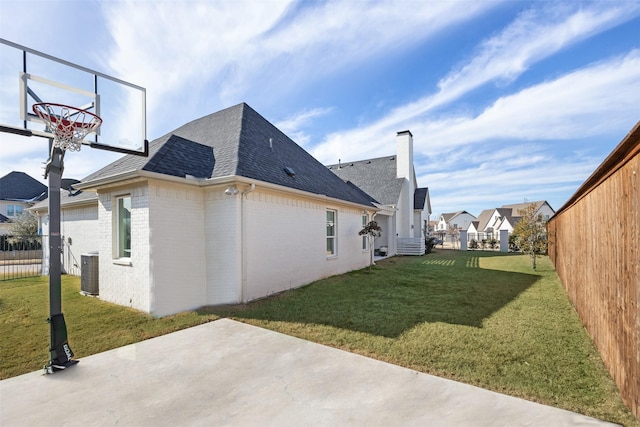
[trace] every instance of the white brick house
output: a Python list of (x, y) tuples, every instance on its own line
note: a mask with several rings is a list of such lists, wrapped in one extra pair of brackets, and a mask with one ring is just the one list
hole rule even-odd
[[(95, 229), (71, 237), (74, 245), (82, 245), (84, 252), (99, 250), (99, 295), (102, 299), (162, 316), (203, 306), (244, 302), (300, 286), (322, 278), (366, 267), (369, 262), (369, 251), (357, 231), (378, 211), (373, 198), (356, 187), (341, 180), (247, 105), (241, 104), (193, 121), (152, 142), (148, 159), (127, 155), (75, 184), (89, 200), (92, 193), (97, 219)], [(72, 208), (69, 196), (62, 199), (63, 217)], [(71, 233), (63, 218), (63, 233)]]

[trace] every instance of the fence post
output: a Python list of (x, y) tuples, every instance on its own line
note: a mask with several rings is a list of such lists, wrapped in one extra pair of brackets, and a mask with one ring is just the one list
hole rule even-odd
[(460, 233), (460, 248), (462, 251), (466, 251), (467, 249), (467, 230), (461, 230)]
[(505, 252), (505, 253), (509, 251), (509, 247), (508, 236), (509, 238), (508, 230), (500, 230), (500, 252)]

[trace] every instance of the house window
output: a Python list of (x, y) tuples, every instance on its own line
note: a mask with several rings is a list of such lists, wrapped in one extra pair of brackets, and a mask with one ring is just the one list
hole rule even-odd
[(337, 213), (333, 210), (326, 210), (326, 256), (332, 256), (336, 254), (336, 219)]
[[(367, 235), (363, 235), (362, 238), (362, 250), (366, 250), (367, 249), (368, 237)], [(365, 226), (366, 227), (368, 220), (368, 216), (366, 215), (362, 215), (362, 224), (363, 230)]]
[(8, 205), (7, 208), (7, 216), (10, 217), (16, 217), (22, 214), (23, 212), (23, 206), (19, 205)]
[(117, 198), (117, 216), (116, 220), (117, 228), (117, 237), (116, 241), (117, 247), (116, 253), (118, 258), (131, 258), (131, 196), (124, 196)]

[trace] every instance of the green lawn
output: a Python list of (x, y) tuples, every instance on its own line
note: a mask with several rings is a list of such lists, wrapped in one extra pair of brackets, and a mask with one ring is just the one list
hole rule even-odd
[[(305, 287), (249, 304), (226, 307), (211, 307), (162, 319), (154, 319), (138, 312), (79, 295), (79, 279), (63, 277), (63, 307), (68, 324), (70, 344), (77, 358), (221, 317), (227, 317), (418, 370), (630, 426), (640, 425), (622, 403), (616, 388), (570, 303), (548, 259), (542, 259), (537, 271), (531, 271), (528, 257), (485, 252), (467, 252), (440, 250), (422, 257), (398, 257), (379, 262), (376, 267), (326, 279)], [(37, 369), (48, 360), (47, 289), (46, 279), (22, 279), (0, 283), (0, 349), (4, 357), (0, 359), (0, 379)]]
[[(80, 295), (80, 277), (62, 276), (62, 292), (63, 310), (68, 329), (69, 345), (75, 354), (75, 358), (79, 358), (136, 342), (216, 319), (215, 315), (203, 315), (193, 312), (188, 312), (160, 319), (155, 318), (135, 310), (108, 303), (95, 298)], [(49, 361), (49, 325), (46, 320), (49, 312), (48, 291), (48, 276), (47, 277), (23, 278), (0, 282), (0, 364), (0, 379), (6, 378), (33, 371), (43, 367)]]

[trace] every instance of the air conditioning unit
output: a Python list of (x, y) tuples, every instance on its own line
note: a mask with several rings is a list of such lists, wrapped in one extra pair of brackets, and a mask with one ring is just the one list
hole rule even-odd
[(98, 295), (99, 291), (99, 256), (97, 251), (86, 253), (81, 255), (81, 292), (90, 295)]

